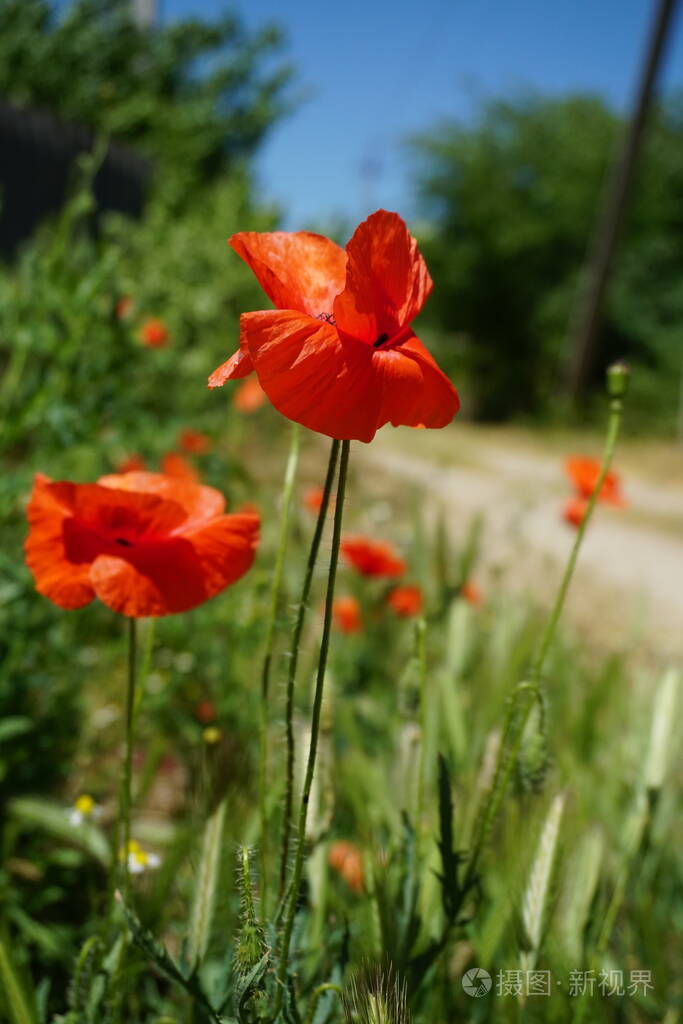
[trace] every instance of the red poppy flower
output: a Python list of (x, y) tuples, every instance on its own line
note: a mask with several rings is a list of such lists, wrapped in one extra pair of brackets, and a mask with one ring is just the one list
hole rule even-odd
[(394, 588), (387, 596), (387, 602), (394, 612), (401, 617), (408, 617), (419, 615), (423, 608), (423, 595), (420, 587), (413, 585), (406, 585)]
[[(568, 459), (565, 467), (568, 476), (576, 488), (579, 495), (584, 498), (590, 498), (596, 486), (601, 470), (601, 462), (597, 459), (585, 456), (575, 456)], [(620, 482), (616, 473), (609, 471), (606, 476), (598, 496), (599, 501), (622, 507), (628, 504), (620, 491)]]
[(165, 324), (161, 319), (155, 318), (149, 318), (141, 325), (139, 336), (143, 344), (150, 348), (159, 348), (164, 347), (167, 343), (169, 336), (167, 328)]
[(322, 504), (324, 493), (322, 488), (315, 486), (307, 488), (303, 496), (303, 504), (310, 512), (317, 515), (319, 512)]
[(197, 471), (191, 463), (176, 452), (170, 452), (163, 456), (161, 460), (161, 468), (164, 475), (170, 477), (188, 480), (195, 483), (199, 482), (199, 475)]
[(178, 436), (178, 446), (185, 452), (191, 454), (205, 454), (210, 451), (213, 445), (212, 439), (207, 435), (201, 432), (189, 428), (180, 432)]
[(354, 844), (346, 840), (340, 840), (331, 842), (328, 853), (328, 861), (331, 867), (341, 875), (354, 893), (362, 891), (364, 878), (362, 854), (359, 848)]
[(459, 596), (468, 603), (473, 606), (480, 606), (483, 602), (483, 596), (478, 586), (474, 583), (470, 581), (466, 581), (460, 586)]
[(248, 264), (277, 309), (243, 314), (240, 321), (240, 349), (208, 379), (211, 388), (255, 370), (263, 389), (273, 405), (288, 418), (336, 439), (370, 441), (383, 424), (442, 427), (451, 421), (460, 406), (455, 389), (414, 334), (410, 325), (425, 303), (433, 284), (415, 241), (398, 215), (380, 209), (359, 226), (344, 250), (322, 236), (306, 233), (241, 233), (230, 238), (230, 244)]
[(585, 516), (588, 506), (588, 499), (581, 497), (575, 497), (568, 500), (563, 507), (562, 516), (565, 521), (570, 525), (578, 529), (581, 525)]
[(117, 465), (116, 469), (117, 473), (122, 474), (130, 472), (142, 471), (146, 468), (144, 460), (138, 454), (133, 454), (121, 460)]
[(343, 540), (340, 548), (342, 556), (347, 563), (351, 565), (363, 575), (371, 577), (396, 577), (402, 575), (406, 568), (406, 564), (396, 553), (390, 544), (386, 542), (376, 542), (363, 537), (350, 537)]
[(240, 504), (240, 506), (236, 510), (243, 514), (248, 514), (253, 515), (260, 516), (260, 510), (258, 506), (253, 502), (248, 501)]
[(214, 721), (216, 717), (216, 709), (214, 703), (209, 700), (202, 700), (197, 705), (195, 709), (195, 716), (199, 722), (206, 725)]
[(123, 320), (128, 319), (132, 312), (134, 303), (130, 296), (124, 295), (119, 298), (116, 303), (115, 308), (116, 315), (118, 319)]
[(352, 596), (335, 598), (332, 610), (333, 620), (337, 628), (344, 633), (353, 633), (360, 632), (362, 628), (361, 610), (358, 601)]
[(257, 377), (253, 376), (244, 381), (236, 390), (233, 397), (233, 406), (240, 412), (247, 414), (254, 412), (265, 404), (266, 400), (266, 395), (261, 386)]
[(199, 485), (186, 478), (174, 478), (161, 474), (140, 472), (102, 477), (96, 484), (78, 484), (36, 476), (28, 509), (29, 533), (25, 546), (27, 564), (33, 573), (38, 591), (63, 608), (79, 608), (97, 597), (112, 609), (130, 617), (158, 616), (189, 610), (214, 596), (239, 578), (251, 567), (258, 542), (259, 519), (254, 516), (224, 514), (225, 499), (217, 490)]

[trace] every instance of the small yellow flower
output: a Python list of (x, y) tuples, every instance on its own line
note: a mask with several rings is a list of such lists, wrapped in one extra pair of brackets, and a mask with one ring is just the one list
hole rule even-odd
[(90, 820), (98, 820), (101, 816), (102, 810), (91, 795), (87, 794), (81, 794), (75, 800), (70, 813), (69, 820), (71, 825), (77, 827)]
[(214, 726), (209, 726), (203, 730), (202, 737), (204, 742), (210, 745), (216, 744), (222, 737), (222, 733), (220, 729)]

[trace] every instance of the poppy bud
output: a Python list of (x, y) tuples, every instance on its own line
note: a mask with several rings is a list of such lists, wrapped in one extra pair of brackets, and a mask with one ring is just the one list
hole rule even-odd
[(628, 388), (630, 373), (629, 367), (622, 361), (618, 361), (607, 368), (607, 384), (609, 397), (613, 399), (618, 398), (623, 398)]

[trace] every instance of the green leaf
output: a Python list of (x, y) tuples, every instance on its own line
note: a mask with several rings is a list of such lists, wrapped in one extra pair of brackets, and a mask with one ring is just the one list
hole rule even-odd
[(235, 989), (235, 999), (237, 1006), (238, 1020), (243, 1021), (242, 1015), (245, 1009), (246, 1004), (250, 996), (260, 983), (269, 965), (271, 957), (269, 949), (251, 970), (250, 972), (237, 982)]
[(171, 956), (163, 944), (159, 943), (149, 930), (144, 927), (132, 910), (121, 901), (126, 920), (130, 928), (135, 943), (167, 978), (185, 990), (197, 1005), (207, 1012), (214, 1024), (237, 1024), (228, 1018), (223, 1017), (212, 1005), (205, 993), (195, 972), (186, 976), (181, 967)]
[(71, 825), (68, 809), (42, 799), (26, 797), (12, 800), (8, 807), (10, 815), (21, 825), (45, 830), (70, 845), (75, 846), (85, 851), (105, 868), (109, 867), (111, 856), (109, 844), (103, 832), (95, 825), (89, 822), (85, 822), (77, 826)]
[(31, 731), (33, 727), (33, 722), (29, 717), (13, 716), (0, 720), (0, 743), (4, 742)]
[(35, 1006), (32, 1006), (30, 998), (10, 958), (6, 942), (0, 936), (0, 999), (4, 1002), (11, 1024), (38, 1024)]

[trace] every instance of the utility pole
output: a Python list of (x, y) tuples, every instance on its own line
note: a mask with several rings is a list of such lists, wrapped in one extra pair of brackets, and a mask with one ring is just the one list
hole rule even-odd
[(657, 7), (643, 61), (628, 127), (606, 185), (583, 276), (583, 283), (569, 329), (571, 361), (569, 384), (570, 396), (576, 401), (586, 383), (596, 355), (598, 335), (604, 297), (630, 195), (663, 54), (670, 31), (678, 0), (658, 0)]

